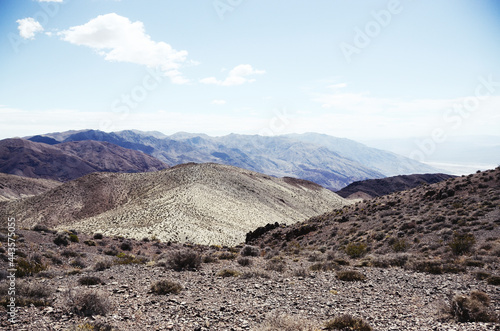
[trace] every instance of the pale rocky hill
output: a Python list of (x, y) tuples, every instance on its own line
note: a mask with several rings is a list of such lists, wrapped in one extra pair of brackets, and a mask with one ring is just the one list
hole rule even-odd
[(118, 235), (138, 239), (155, 237), (163, 241), (190, 242), (204, 244), (234, 245), (244, 241), (246, 233), (268, 223), (282, 223), (291, 224), (348, 204), (346, 200), (314, 183), (290, 178), (276, 178), (230, 166), (214, 164), (186, 164), (162, 171), (149, 173), (125, 174), (100, 173), (92, 174), (64, 184), (41, 195), (0, 205), (0, 217), (15, 215), (22, 227), (31, 227), (37, 224), (43, 224), (52, 228), (71, 229), (86, 233), (100, 232), (107, 235)]
[(62, 184), (56, 181), (43, 179), (39, 179), (29, 178), (19, 176), (0, 173), (0, 201), (5, 201), (17, 199), (36, 195), (45, 192)]

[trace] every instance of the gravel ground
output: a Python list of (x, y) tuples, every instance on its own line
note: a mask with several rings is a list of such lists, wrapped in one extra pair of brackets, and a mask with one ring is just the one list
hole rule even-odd
[[(2, 313), (0, 319), (0, 328), (7, 330), (68, 330), (79, 325), (81, 331), (86, 323), (103, 322), (119, 330), (261, 330), (265, 321), (275, 314), (285, 314), (302, 318), (321, 327), (325, 322), (337, 315), (346, 313), (364, 319), (376, 330), (500, 330), (500, 325), (488, 323), (457, 323), (451, 320), (444, 320), (440, 310), (454, 294), (469, 294), (471, 290), (481, 290), (489, 295), (493, 309), (500, 314), (500, 288), (475, 279), (470, 274), (432, 275), (414, 272), (398, 268), (367, 268), (341, 267), (346, 269), (359, 271), (367, 277), (364, 282), (349, 282), (337, 280), (335, 271), (321, 272), (306, 272), (300, 276), (296, 276), (298, 269), (307, 270), (311, 262), (299, 260), (286, 260), (286, 271), (280, 272), (264, 270), (268, 260), (261, 257), (254, 257), (252, 267), (242, 267), (236, 261), (224, 260), (217, 263), (202, 264), (201, 270), (177, 272), (157, 265), (133, 264), (116, 266), (100, 272), (84, 270), (81, 274), (56, 276), (50, 279), (33, 278), (27, 280), (42, 287), (54, 289), (53, 302), (47, 307), (21, 307), (18, 316), (20, 322), (13, 327), (7, 320), (6, 314)], [(66, 299), (69, 288), (75, 293), (86, 290), (99, 291), (111, 304), (110, 312), (105, 316), (80, 317), (68, 312)], [(167, 279), (179, 282), (185, 289), (178, 294), (158, 295), (150, 291), (151, 285), (158, 281)], [(78, 279), (85, 275), (98, 276), (104, 284), (85, 286), (79, 285)], [(221, 269), (237, 270), (242, 276), (236, 277), (222, 277), (217, 275)]]

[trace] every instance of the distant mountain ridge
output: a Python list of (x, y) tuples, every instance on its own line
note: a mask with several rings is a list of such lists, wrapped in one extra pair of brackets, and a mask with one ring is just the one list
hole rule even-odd
[(372, 179), (351, 183), (346, 187), (336, 192), (336, 193), (345, 198), (358, 198), (369, 199), (385, 195), (391, 194), (395, 192), (405, 191), (419, 186), (423, 184), (433, 184), (455, 177), (455, 176), (444, 174), (417, 174), (413, 175), (406, 175), (396, 176), (379, 179)]
[(219, 137), (181, 132), (168, 136), (155, 132), (148, 133), (135, 130), (129, 130), (108, 133), (94, 130), (86, 130), (58, 133), (52, 133), (43, 135), (63, 142), (89, 140), (106, 141), (123, 147), (142, 151), (168, 164), (173, 165), (190, 162), (201, 163), (212, 162), (235, 166), (254, 171), (280, 177), (287, 176), (306, 179), (333, 190), (338, 190), (355, 181), (402, 174), (425, 173), (435, 173), (440, 171), (429, 166), (392, 153), (368, 147), (355, 141), (311, 133), (299, 135), (290, 135), (269, 137), (265, 136), (232, 134)]
[(144, 153), (134, 150), (125, 148), (106, 142), (93, 141), (89, 140), (83, 141), (62, 143), (51, 145), (40, 143), (18, 138), (0, 140), (0, 172), (10, 174), (27, 177), (49, 179), (60, 181), (68, 181), (93, 172), (137, 172), (154, 171), (168, 168), (168, 165)]

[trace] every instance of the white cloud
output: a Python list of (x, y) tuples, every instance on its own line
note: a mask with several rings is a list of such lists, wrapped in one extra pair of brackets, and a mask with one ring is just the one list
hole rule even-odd
[(232, 69), (228, 74), (228, 76), (223, 80), (218, 80), (214, 77), (210, 77), (206, 78), (200, 80), (201, 83), (207, 84), (211, 84), (223, 86), (232, 86), (241, 85), (245, 83), (251, 83), (255, 81), (255, 79), (251, 79), (246, 77), (251, 76), (265, 74), (265, 70), (258, 70), (254, 69), (251, 65), (247, 64), (241, 64)]
[(92, 48), (109, 61), (128, 62), (147, 66), (153, 68), (159, 67), (174, 83), (179, 84), (188, 83), (187, 79), (183, 77), (179, 70), (186, 61), (188, 52), (184, 50), (180, 51), (175, 50), (168, 44), (164, 42), (155, 42), (145, 32), (144, 24), (140, 21), (132, 22), (127, 18), (113, 13), (101, 15), (82, 25), (72, 27), (67, 30), (57, 33), (62, 39), (73, 44), (85, 46)]
[(36, 33), (44, 31), (44, 29), (39, 22), (34, 19), (35, 18), (27, 17), (29, 18), (20, 19), (16, 21), (18, 24), (18, 28), (20, 36), (25, 39), (34, 39), (34, 37)]
[(226, 104), (226, 100), (216, 99), (212, 101), (211, 104), (219, 105), (223, 105)]

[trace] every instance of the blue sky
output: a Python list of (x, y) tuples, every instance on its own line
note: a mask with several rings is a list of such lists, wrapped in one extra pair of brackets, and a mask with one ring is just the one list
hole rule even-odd
[(2, 0), (0, 7), (0, 138), (88, 128), (112, 131), (127, 129), (156, 130), (169, 134), (179, 131), (200, 132), (217, 135), (233, 132), (272, 135), (313, 131), (355, 139), (369, 139), (472, 135), (481, 134), (498, 135), (500, 124), (500, 4), (496, 1), (431, 0), (349, 1), (317, 0), (304, 1), (288, 0), (210, 0), (204, 1), (114, 0)]

